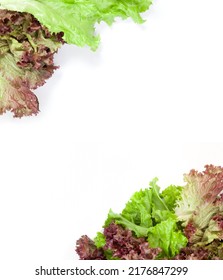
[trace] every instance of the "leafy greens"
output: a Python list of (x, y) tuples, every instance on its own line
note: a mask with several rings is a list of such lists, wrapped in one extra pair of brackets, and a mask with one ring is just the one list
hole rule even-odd
[[(203, 172), (192, 170), (188, 174), (184, 175), (185, 186), (176, 186), (172, 185), (168, 187), (161, 192), (157, 183), (158, 179), (156, 177), (150, 184), (150, 188), (136, 192), (130, 199), (121, 213), (117, 214), (110, 210), (106, 219), (103, 232), (99, 232), (93, 242), (88, 236), (82, 236), (77, 242), (76, 251), (81, 259), (171, 259), (223, 259), (223, 168), (218, 166), (206, 165)], [(86, 254), (86, 248), (89, 249), (88, 242), (91, 247), (91, 253)], [(96, 254), (97, 258), (93, 258)]]

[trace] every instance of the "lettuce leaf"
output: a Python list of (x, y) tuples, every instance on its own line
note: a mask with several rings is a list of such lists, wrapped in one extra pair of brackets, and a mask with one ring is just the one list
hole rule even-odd
[(44, 84), (47, 79), (52, 75), (55, 69), (57, 69), (53, 62), (53, 56), (62, 44), (58, 36), (49, 34), (47, 30), (38, 23), (32, 15), (15, 12), (6, 11), (0, 9), (0, 114), (4, 113), (8, 110), (12, 112), (15, 117), (19, 117), (32, 115), (36, 115), (39, 111), (39, 104), (37, 99), (32, 90)]
[[(223, 204), (222, 198), (221, 194), (223, 190), (223, 168), (219, 166), (210, 165), (206, 165), (204, 172), (199, 172), (195, 170), (191, 170), (189, 173), (184, 175), (184, 179), (186, 182), (181, 194), (181, 199), (177, 201), (177, 205), (175, 211), (179, 221), (181, 221), (184, 228), (185, 233), (191, 243), (198, 243), (201, 245), (206, 242), (207, 243), (213, 240), (213, 236), (216, 236), (213, 233), (214, 226), (216, 222), (213, 218), (217, 216), (221, 218), (221, 208)], [(223, 233), (218, 234), (219, 236), (223, 236)], [(219, 232), (223, 232), (221, 228)], [(212, 237), (209, 237), (211, 233)]]
[(166, 188), (162, 191), (161, 195), (163, 198), (165, 202), (165, 203), (169, 209), (170, 210), (174, 210), (176, 206), (177, 202), (177, 201), (181, 200), (181, 194), (183, 187), (179, 186), (171, 185), (170, 186)]
[(100, 232), (99, 231), (94, 239), (94, 244), (95, 244), (97, 248), (101, 248), (105, 246), (106, 242), (106, 238), (105, 238), (104, 234), (103, 234)]
[(151, 188), (150, 189), (152, 193), (152, 204), (153, 208), (163, 211), (163, 210), (167, 210), (169, 211), (168, 207), (165, 202), (165, 201), (161, 195), (160, 192), (160, 188), (157, 184), (158, 180), (158, 178), (154, 178), (150, 183)]
[(115, 213), (110, 209), (109, 213), (108, 214), (107, 220), (105, 222), (104, 227), (106, 227), (110, 225), (111, 223), (115, 221), (115, 223), (121, 225), (125, 228), (129, 229), (134, 232), (137, 237), (146, 237), (148, 233), (148, 229), (149, 228), (138, 225), (131, 221), (127, 219), (121, 214), (117, 214)]
[(154, 248), (161, 248), (163, 252), (159, 255), (161, 256), (170, 258), (174, 256), (179, 252), (181, 248), (185, 247), (187, 243), (187, 239), (184, 235), (177, 227), (177, 219), (172, 217), (169, 218), (159, 223), (153, 227), (149, 228), (148, 233), (148, 241), (151, 247)]
[(151, 190), (152, 189), (145, 189), (135, 193), (126, 204), (126, 205), (122, 212), (122, 217), (123, 217), (129, 221), (139, 226), (147, 228), (152, 226), (153, 223), (151, 214), (152, 212), (152, 204), (153, 194)]

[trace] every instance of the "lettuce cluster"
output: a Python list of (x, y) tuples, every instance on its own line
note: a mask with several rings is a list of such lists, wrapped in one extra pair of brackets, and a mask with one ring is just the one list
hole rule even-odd
[(156, 177), (150, 184), (150, 188), (138, 191), (130, 198), (122, 212), (118, 214), (110, 210), (103, 227), (103, 231), (98, 233), (94, 240), (85, 235), (80, 238), (76, 244), (76, 251), (81, 259), (85, 260), (94, 259), (113, 259), (130, 260), (153, 259), (195, 259), (200, 260), (219, 259), (223, 259), (223, 168), (218, 166), (210, 165), (206, 165), (203, 172), (192, 170), (188, 174), (184, 174), (185, 186), (179, 186), (171, 185), (161, 192)]
[(53, 56), (64, 43), (70, 44), (74, 44), (80, 47), (89, 46), (92, 50), (96, 50), (100, 40), (99, 36), (95, 32), (95, 25), (103, 21), (110, 25), (113, 23), (116, 17), (120, 17), (125, 20), (130, 17), (137, 23), (142, 23), (144, 22), (140, 14), (148, 9), (151, 4), (152, 0), (124, 0), (120, 1), (112, 0), (26, 0), (0, 0), (0, 114), (10, 110), (16, 117), (35, 115), (39, 112), (39, 106), (37, 98), (32, 91), (45, 83), (45, 80), (49, 78), (57, 67), (54, 65)]

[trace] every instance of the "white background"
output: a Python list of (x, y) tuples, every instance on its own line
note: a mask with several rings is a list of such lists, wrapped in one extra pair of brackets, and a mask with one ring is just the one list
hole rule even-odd
[(147, 187), (150, 180), (157, 176), (162, 188), (170, 184), (183, 184), (183, 174), (194, 168), (201, 170), (205, 164), (223, 165), (223, 135), (222, 131), (223, 115), (222, 103), (223, 81), (223, 2), (219, 0), (156, 0), (150, 10), (143, 15), (147, 23), (139, 26), (129, 20), (125, 22), (117, 21), (112, 28), (103, 24), (97, 28), (101, 35), (101, 43), (97, 52), (92, 52), (87, 48), (80, 49), (74, 46), (64, 46), (56, 57), (56, 63), (62, 66), (44, 86), (36, 91), (40, 104), (41, 111), (39, 116), (20, 119), (13, 119), (10, 113), (0, 117), (1, 130), (0, 171), (1, 184), (0, 193), (0, 256), (3, 256), (7, 267), (7, 262), (13, 258), (18, 265), (26, 259), (26, 265), (56, 260), (61, 261), (77, 259), (74, 250), (76, 241), (83, 233), (92, 237), (100, 230), (109, 209), (120, 211), (131, 195), (141, 188)]

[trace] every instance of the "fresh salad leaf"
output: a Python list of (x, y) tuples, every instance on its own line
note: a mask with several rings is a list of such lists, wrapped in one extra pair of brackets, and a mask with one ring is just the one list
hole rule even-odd
[(174, 218), (170, 218), (166, 220), (159, 223), (153, 227), (151, 227), (148, 231), (148, 241), (151, 247), (154, 248), (161, 248), (162, 250), (162, 256), (170, 258), (175, 256), (179, 252), (181, 248), (184, 248), (187, 244), (188, 240), (187, 239), (181, 231), (177, 229), (176, 216), (174, 220)]
[(108, 216), (104, 226), (109, 226), (110, 223), (114, 221), (117, 223), (115, 224), (119, 224), (129, 229), (134, 232), (137, 237), (143, 237), (147, 236), (148, 232), (148, 228), (138, 225), (133, 222), (129, 221), (128, 219), (124, 218), (122, 214), (117, 214), (110, 210), (108, 214)]
[(176, 206), (177, 201), (181, 199), (181, 193), (183, 188), (179, 186), (170, 185), (170, 186), (163, 190), (161, 194), (164, 200), (166, 205), (167, 205), (168, 209), (173, 210)]
[[(121, 213), (117, 214), (110, 210), (104, 225), (103, 233), (98, 233), (94, 241), (87, 239), (90, 248), (82, 245), (84, 252), (79, 244), (86, 244), (86, 236), (82, 236), (77, 242), (77, 253), (81, 259), (92, 259), (93, 255), (99, 256), (104, 259), (136, 260), (147, 259), (205, 260), (215, 259), (219, 259), (223, 260), (223, 167), (211, 165), (206, 165), (203, 172), (192, 170), (187, 174), (184, 175), (185, 185), (181, 186), (172, 185), (168, 187), (161, 192), (160, 188), (157, 184), (157, 178), (151, 181), (150, 188), (136, 192), (130, 199)], [(90, 257), (86, 258), (86, 251)]]
[(169, 210), (166, 204), (164, 199), (161, 196), (160, 192), (160, 188), (157, 184), (158, 180), (158, 178), (154, 178), (150, 183), (149, 185), (151, 186), (152, 196), (153, 198), (152, 203), (154, 208), (162, 211), (163, 210)]
[(94, 239), (94, 244), (95, 244), (97, 248), (101, 248), (105, 246), (106, 242), (106, 238), (105, 238), (104, 234), (103, 234), (100, 232), (98, 232), (96, 237)]
[(141, 190), (138, 192), (136, 192), (126, 204), (126, 205), (122, 212), (122, 217), (135, 224), (136, 225), (146, 228), (152, 226), (152, 215), (151, 217), (152, 209), (152, 198), (153, 194), (151, 190), (149, 189), (144, 189), (146, 190)]

